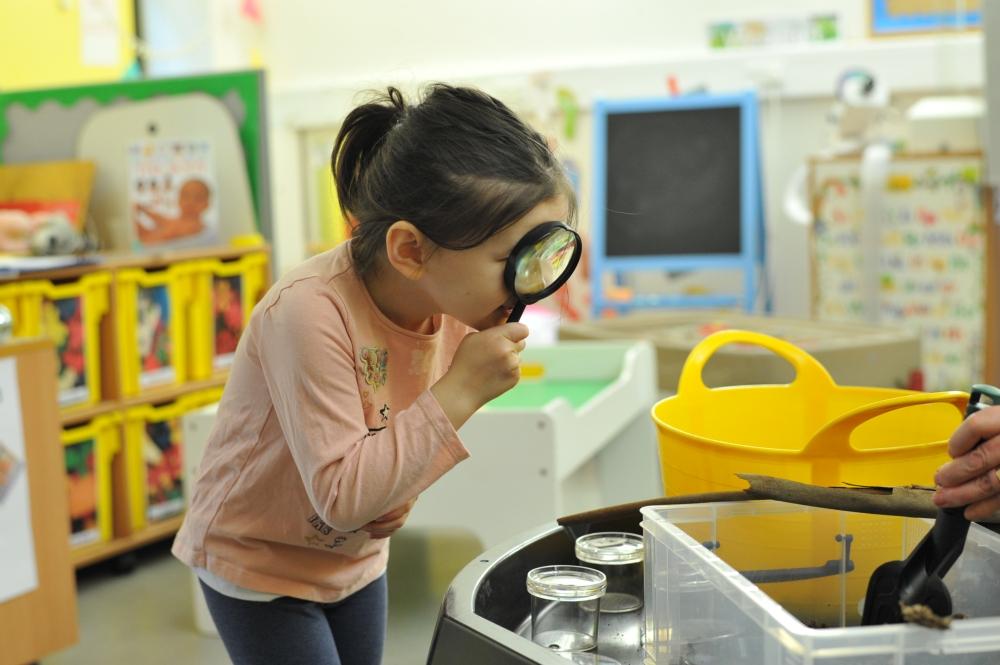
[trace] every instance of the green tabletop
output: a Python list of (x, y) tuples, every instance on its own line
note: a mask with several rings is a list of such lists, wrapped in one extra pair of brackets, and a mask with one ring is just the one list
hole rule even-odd
[(489, 402), (484, 409), (540, 409), (553, 400), (560, 398), (567, 400), (574, 409), (579, 408), (594, 397), (601, 391), (613, 383), (613, 379), (585, 379), (581, 380), (537, 379), (524, 378), (513, 389)]

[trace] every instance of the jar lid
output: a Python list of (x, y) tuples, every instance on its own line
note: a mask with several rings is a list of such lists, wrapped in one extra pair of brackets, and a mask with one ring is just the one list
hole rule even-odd
[(579, 560), (587, 563), (608, 565), (627, 564), (641, 562), (644, 557), (644, 545), (642, 536), (624, 532), (600, 532), (579, 537), (576, 541), (575, 550), (576, 555)]
[(550, 600), (558, 600), (581, 601), (597, 599), (604, 595), (607, 585), (606, 576), (599, 571), (581, 566), (555, 565), (535, 568), (527, 574), (527, 590), (531, 595)]

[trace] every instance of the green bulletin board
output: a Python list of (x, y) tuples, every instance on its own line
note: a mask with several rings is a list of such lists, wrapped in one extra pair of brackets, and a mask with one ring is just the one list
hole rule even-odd
[(266, 238), (271, 239), (270, 198), (267, 173), (267, 160), (265, 86), (264, 74), (260, 69), (230, 73), (185, 77), (156, 79), (0, 93), (0, 164), (9, 162), (4, 150), (10, 133), (9, 111), (19, 106), (33, 113), (46, 104), (55, 102), (67, 108), (90, 98), (102, 107), (123, 100), (141, 101), (155, 97), (196, 93), (206, 94), (223, 101), (226, 96), (236, 93), (244, 109), (243, 119), (234, 118), (246, 160), (247, 172), (253, 199), (257, 228)]

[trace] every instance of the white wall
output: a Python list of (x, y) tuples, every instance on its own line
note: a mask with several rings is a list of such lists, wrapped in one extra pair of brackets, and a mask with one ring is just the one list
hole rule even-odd
[[(508, 0), (502, 4), (473, 0), (426, 0), (422, 2), (354, 2), (310, 0), (262, 0), (265, 23), (258, 32), (241, 32), (260, 46), (269, 72), (272, 180), (278, 273), (285, 271), (304, 257), (304, 176), (301, 172), (300, 131), (312, 127), (336, 126), (363, 89), (391, 82), (409, 89), (426, 80), (446, 80), (479, 84), (541, 125), (556, 86), (569, 86), (584, 105), (578, 138), (561, 146), (584, 167), (581, 225), (586, 227), (589, 217), (589, 184), (586, 173), (590, 152), (588, 105), (593, 98), (664, 95), (667, 75), (674, 74), (686, 90), (703, 84), (715, 92), (756, 87), (761, 90), (766, 209), (770, 230), (769, 256), (776, 314), (807, 317), (809, 310), (808, 230), (787, 220), (780, 205), (785, 183), (796, 166), (826, 145), (829, 130), (825, 122), (837, 76), (849, 66), (866, 66), (898, 93), (978, 89), (983, 79), (980, 35), (877, 40), (867, 38), (867, 0), (625, 0), (615, 3), (604, 0)], [(839, 15), (842, 41), (834, 45), (804, 45), (712, 53), (707, 47), (707, 25), (714, 20), (797, 16), (834, 11)], [(214, 0), (210, 8), (201, 0), (169, 0), (173, 11), (186, 4), (214, 27), (211, 59), (217, 64), (237, 65), (241, 51), (232, 29), (238, 0)], [(547, 73), (548, 93), (538, 90), (537, 74)], [(558, 121), (548, 117), (549, 128), (558, 131)]]
[(276, 90), (319, 83), (352, 86), (369, 81), (422, 79), (438, 77), (478, 77), (501, 73), (655, 61), (685, 53), (705, 52), (708, 22), (728, 18), (754, 18), (836, 12), (842, 17), (842, 30), (848, 39), (860, 39), (866, 32), (866, 0), (680, 0), (506, 0), (500, 3), (483, 0), (425, 0), (421, 2), (356, 2), (305, 0), (265, 0), (264, 7), (268, 20), (265, 52)]
[[(267, 23), (264, 46), (273, 97), (272, 150), (276, 228), (283, 230), (276, 243), (279, 270), (285, 270), (304, 256), (302, 187), (297, 170), (301, 150), (295, 140), (296, 128), (337, 123), (353, 100), (352, 91), (390, 82), (410, 87), (425, 80), (462, 80), (481, 85), (538, 121), (539, 94), (533, 94), (529, 80), (536, 72), (552, 72), (552, 83), (570, 85), (585, 104), (595, 96), (662, 95), (670, 61), (699, 61), (707, 51), (707, 26), (712, 20), (785, 16), (837, 10), (846, 41), (863, 39), (866, 29), (865, 0), (757, 0), (751, 8), (745, 0), (627, 0), (621, 3), (604, 0), (510, 0), (500, 3), (471, 0), (430, 0), (418, 3), (319, 2), (314, 0), (264, 0)], [(768, 144), (764, 153), (781, 179), (767, 178), (769, 201), (777, 200), (780, 183), (806, 150), (822, 145), (823, 137), (811, 128), (792, 142), (795, 148), (786, 160)], [(781, 274), (806, 275), (804, 229), (791, 228), (775, 236), (775, 257), (783, 257), (775, 267)], [(807, 292), (800, 279), (777, 279), (776, 303), (779, 312), (806, 314)], [(589, 119), (583, 114), (578, 140), (562, 145), (584, 168), (590, 163)], [(718, 65), (737, 74), (722, 87), (748, 86), (737, 56)], [(589, 180), (584, 172), (580, 225), (587, 227), (589, 217)], [(696, 71), (679, 83), (690, 88), (706, 82)], [(815, 114), (807, 111), (801, 124), (815, 124)], [(832, 78), (821, 83), (823, 91), (832, 88)], [(765, 72), (781, 67), (766, 63)]]

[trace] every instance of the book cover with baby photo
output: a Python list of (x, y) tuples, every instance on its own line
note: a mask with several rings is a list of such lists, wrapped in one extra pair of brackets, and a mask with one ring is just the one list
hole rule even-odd
[(218, 190), (211, 142), (203, 140), (157, 139), (137, 142), (129, 146), (128, 165), (128, 194), (135, 249), (198, 247), (217, 244), (219, 237), (219, 219)]

